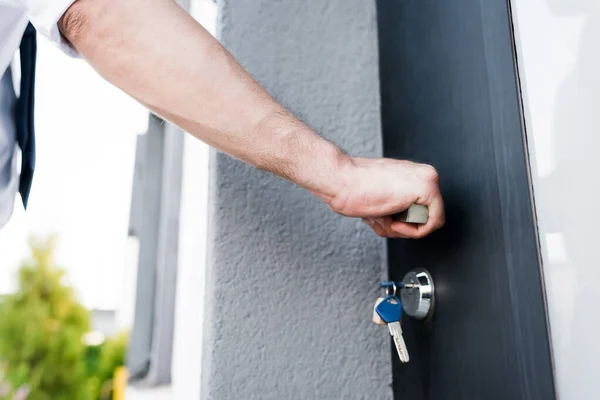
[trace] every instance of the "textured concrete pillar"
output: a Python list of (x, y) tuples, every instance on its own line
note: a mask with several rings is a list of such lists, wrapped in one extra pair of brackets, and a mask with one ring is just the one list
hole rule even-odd
[[(390, 341), (385, 329), (371, 324), (372, 306), (378, 294), (377, 284), (385, 270), (385, 243), (358, 220), (337, 216), (309, 194), (287, 182), (270, 176), (221, 154), (213, 153), (211, 164), (207, 290), (202, 383), (202, 399), (391, 399)], [(257, 0), (222, 0), (220, 6), (220, 39), (245, 67), (278, 99), (323, 135), (354, 155), (379, 156), (382, 152), (380, 125), (377, 40), (375, 6), (372, 0), (295, 0), (279, 1)]]

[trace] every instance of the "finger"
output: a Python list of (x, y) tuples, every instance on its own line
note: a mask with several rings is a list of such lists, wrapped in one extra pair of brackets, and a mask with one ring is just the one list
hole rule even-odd
[(384, 231), (386, 235), (386, 237), (394, 237), (398, 234), (392, 229), (391, 224), (394, 222), (391, 216), (387, 216), (385, 217), (381, 217), (375, 218), (375, 221), (381, 226)]
[(383, 217), (375, 218), (375, 222), (379, 224), (382, 228), (385, 233), (385, 236), (389, 238), (407, 238), (407, 236), (397, 232), (391, 227), (394, 222), (393, 218), (390, 216), (385, 216), (387, 217)]
[(382, 237), (386, 237), (386, 233), (382, 226), (379, 223), (375, 222), (375, 218), (366, 218), (362, 220), (364, 222), (372, 228), (378, 236)]
[(417, 239), (422, 238), (428, 235), (437, 229), (437, 224), (432, 221), (425, 224), (414, 224), (402, 222), (395, 222), (392, 225), (392, 229), (397, 233), (408, 237), (413, 239)]
[(397, 235), (401, 235), (408, 238), (417, 238), (419, 233), (418, 229), (419, 225), (403, 222), (394, 222), (391, 224), (391, 228)]
[(445, 216), (444, 205), (443, 200), (438, 189), (435, 195), (432, 199), (429, 205), (429, 218), (426, 224), (418, 227), (418, 231), (426, 235), (440, 228), (444, 225), (445, 221)]

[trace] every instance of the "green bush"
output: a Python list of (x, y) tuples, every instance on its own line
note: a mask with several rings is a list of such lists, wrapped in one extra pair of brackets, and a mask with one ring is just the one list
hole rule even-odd
[(89, 346), (86, 358), (89, 374), (92, 380), (92, 384), (96, 399), (102, 399), (106, 397), (102, 395), (111, 382), (115, 371), (119, 367), (125, 365), (125, 358), (129, 336), (128, 332), (124, 331), (114, 336), (108, 338), (101, 344), (97, 346)]
[(90, 330), (89, 313), (77, 300), (71, 287), (63, 283), (64, 272), (54, 264), (52, 255), (55, 241), (51, 239), (43, 242), (30, 242), (32, 258), (21, 266), (19, 273), (19, 283), (17, 292), (4, 297), (0, 308), (0, 358), (2, 366), (3, 382), (10, 392), (3, 394), (3, 398), (12, 399), (19, 388), (28, 388), (29, 392), (28, 400), (91, 400), (95, 398), (93, 383), (85, 364), (86, 345), (82, 341), (82, 335)]
[(100, 345), (88, 346), (81, 341), (90, 328), (90, 313), (76, 299), (73, 289), (63, 282), (64, 272), (54, 264), (53, 257), (54, 239), (41, 242), (30, 241), (31, 259), (20, 266), (18, 290), (13, 294), (0, 297), (0, 400), (26, 399), (31, 400), (96, 400), (101, 398), (101, 390), (110, 386), (115, 369), (124, 364), (129, 332), (122, 332), (107, 339)]
[(104, 342), (100, 353), (99, 368), (96, 376), (100, 378), (103, 382), (112, 378), (115, 370), (119, 367), (125, 365), (125, 358), (128, 342), (129, 335), (128, 332), (122, 332), (109, 338)]

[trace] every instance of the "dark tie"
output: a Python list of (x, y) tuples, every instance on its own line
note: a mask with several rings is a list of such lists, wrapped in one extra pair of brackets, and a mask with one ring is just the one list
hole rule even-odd
[(35, 165), (35, 143), (34, 120), (34, 96), (35, 76), (36, 54), (37, 49), (36, 36), (36, 30), (30, 22), (26, 29), (20, 45), (21, 80), (20, 85), (20, 94), (17, 103), (16, 114), (17, 141), (22, 153), (22, 162), (19, 186), (19, 190), (25, 209), (27, 206), (28, 200), (32, 182)]

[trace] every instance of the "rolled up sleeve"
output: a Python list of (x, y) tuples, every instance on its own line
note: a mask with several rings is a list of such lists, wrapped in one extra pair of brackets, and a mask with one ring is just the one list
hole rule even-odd
[(76, 0), (20, 0), (23, 1), (28, 10), (29, 18), (31, 22), (39, 33), (47, 37), (56, 45), (66, 53), (72, 56), (77, 56), (77, 52), (72, 48), (61, 34), (58, 28), (58, 22), (62, 16), (66, 11)]

